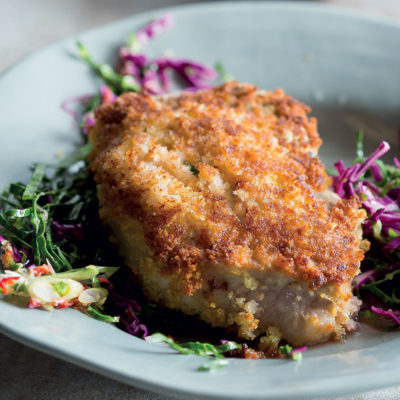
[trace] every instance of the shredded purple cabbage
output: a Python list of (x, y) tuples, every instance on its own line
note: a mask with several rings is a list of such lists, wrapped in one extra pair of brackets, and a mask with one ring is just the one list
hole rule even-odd
[(109, 87), (105, 85), (101, 85), (100, 88), (100, 92), (102, 100), (102, 104), (109, 103), (113, 103), (116, 99), (117, 97)]
[(217, 77), (216, 71), (212, 68), (199, 63), (184, 59), (175, 59), (164, 57), (157, 58), (151, 61), (144, 54), (132, 54), (126, 47), (122, 47), (119, 53), (121, 58), (119, 64), (119, 72), (122, 74), (132, 75), (140, 84), (142, 88), (151, 94), (162, 94), (166, 93), (170, 90), (172, 82), (168, 75), (170, 71), (175, 72), (188, 86), (188, 90), (195, 90), (208, 89), (213, 86), (209, 83)]
[(217, 76), (215, 69), (204, 65), (197, 62), (190, 61), (185, 59), (179, 59), (175, 60), (165, 57), (161, 57), (163, 58), (158, 58), (153, 61), (153, 64), (157, 66), (159, 71), (173, 70), (174, 71), (189, 84), (189, 88), (200, 89), (209, 89), (211, 86), (209, 82), (210, 81), (214, 80)]
[[(338, 195), (343, 198), (350, 198), (355, 194), (354, 185), (363, 175), (368, 169), (372, 167), (377, 160), (390, 150), (390, 146), (387, 142), (383, 141), (375, 151), (367, 158), (363, 164), (357, 163), (353, 165), (346, 169), (343, 160), (339, 160), (338, 162), (333, 165), (337, 168), (338, 176), (334, 176), (333, 187)], [(375, 171), (378, 166), (375, 165)]]
[(339, 174), (333, 178), (333, 188), (338, 195), (343, 198), (349, 198), (354, 195), (358, 195), (362, 201), (362, 205), (371, 217), (364, 223), (364, 231), (369, 235), (372, 231), (372, 223), (379, 221), (382, 223), (382, 230), (388, 230), (389, 228), (400, 229), (400, 200), (399, 196), (400, 192), (399, 188), (394, 189), (390, 194), (382, 195), (381, 189), (366, 179), (357, 182), (370, 167), (371, 173), (376, 182), (381, 182), (383, 178), (382, 173), (379, 168), (374, 162), (390, 149), (388, 143), (382, 142), (376, 151), (362, 164), (358, 163), (346, 169), (342, 160), (334, 164)]
[(76, 240), (84, 240), (83, 232), (83, 228), (81, 223), (71, 224), (62, 224), (57, 222), (53, 220), (51, 221), (51, 225), (53, 232), (55, 240), (60, 240), (64, 239), (69, 240), (71, 239)]
[(108, 289), (113, 310), (114, 314), (120, 316), (119, 324), (121, 328), (131, 335), (145, 339), (149, 334), (148, 328), (145, 324), (141, 323), (138, 315), (142, 311), (141, 307), (137, 301), (129, 297), (116, 292), (111, 285)]
[(136, 39), (142, 46), (146, 43), (151, 39), (157, 36), (172, 27), (173, 23), (173, 17), (171, 13), (165, 13), (165, 14), (151, 22), (147, 25), (139, 30), (136, 34)]
[(95, 125), (96, 123), (93, 112), (88, 112), (84, 114), (82, 118), (82, 130), (84, 134), (88, 134), (88, 132), (89, 128)]
[(144, 75), (141, 81), (142, 85), (142, 87), (146, 89), (146, 91), (150, 93), (151, 94), (159, 94), (164, 93), (168, 90), (164, 87), (163, 88), (160, 82), (158, 73), (155, 70), (149, 69), (148, 70), (144, 72)]
[(363, 285), (367, 283), (375, 281), (376, 276), (377, 278), (378, 272), (374, 270), (369, 270), (365, 272), (360, 274), (355, 278), (354, 277), (353, 283), (355, 287), (355, 289), (358, 289)]
[(290, 354), (291, 355), (298, 353), (302, 353), (306, 351), (308, 347), (306, 346), (301, 346), (303, 347), (296, 348), (291, 351)]
[(146, 67), (149, 63), (149, 59), (148, 58), (145, 54), (139, 53), (132, 53), (127, 47), (123, 46), (124, 47), (121, 47), (119, 51), (119, 55), (122, 60), (129, 61), (136, 67), (138, 71), (142, 68)]
[[(134, 45), (132, 46), (122, 46), (119, 51), (119, 56), (118, 71), (123, 75), (132, 75), (145, 91), (154, 95), (167, 93), (170, 90), (172, 82), (168, 74), (171, 71), (177, 74), (188, 86), (187, 90), (196, 90), (207, 89), (211, 87), (210, 81), (213, 81), (217, 76), (215, 69), (204, 65), (200, 63), (184, 59), (175, 59), (167, 57), (161, 57), (151, 60), (146, 54), (137, 52)], [(167, 30), (171, 27), (173, 22), (171, 14), (166, 14), (139, 30), (136, 34), (136, 42), (142, 45), (146, 43), (152, 38)]]
[[(348, 199), (355, 195), (360, 199), (368, 217), (363, 224), (363, 236), (369, 239), (371, 243), (371, 249), (365, 260), (366, 269), (354, 279), (353, 283), (356, 294), (362, 297), (363, 301), (362, 313), (368, 312), (391, 320), (396, 324), (392, 327), (400, 327), (400, 300), (397, 292), (399, 288), (397, 278), (400, 274), (400, 161), (394, 156), (394, 166), (388, 166), (377, 160), (390, 150), (389, 144), (383, 141), (373, 153), (363, 162), (358, 162), (347, 168), (342, 160), (337, 161), (334, 165), (337, 171), (337, 176), (333, 177), (333, 188), (340, 197)], [(393, 307), (398, 308), (392, 311)]]
[(76, 96), (65, 100), (61, 105), (61, 109), (72, 116), (73, 119), (76, 124), (79, 124), (80, 117), (78, 112), (68, 106), (71, 104), (79, 103), (84, 104), (89, 101), (92, 97), (92, 95), (83, 95), (81, 96)]
[(382, 316), (391, 318), (393, 320), (400, 326), (400, 311), (395, 311), (388, 309), (390, 310), (384, 310), (381, 308), (373, 306), (371, 306), (370, 309), (373, 312), (379, 315), (383, 315)]
[(379, 182), (382, 181), (383, 177), (383, 176), (379, 167), (374, 163), (375, 164), (372, 164), (370, 168), (371, 170), (372, 175), (375, 181)]

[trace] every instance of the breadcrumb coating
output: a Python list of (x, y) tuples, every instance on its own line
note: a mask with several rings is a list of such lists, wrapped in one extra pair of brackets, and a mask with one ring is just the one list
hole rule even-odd
[[(113, 238), (129, 266), (150, 286), (144, 289), (153, 300), (187, 312), (201, 314), (203, 319), (220, 326), (236, 325), (246, 327), (243, 337), (252, 337), (261, 327), (264, 332), (271, 322), (259, 324), (257, 296), (244, 297), (244, 304), (235, 306), (241, 308), (230, 321), (221, 302), (210, 301), (214, 292), (233, 293), (234, 302), (238, 299), (232, 280), (221, 277), (222, 272), (241, 278), (240, 284), (251, 292), (259, 292), (263, 274), (277, 274), (293, 282), (299, 282), (303, 294), (308, 291), (322, 293), (328, 287), (329, 297), (340, 308), (346, 308), (352, 296), (349, 283), (357, 273), (362, 258), (360, 221), (365, 217), (356, 199), (327, 201), (326, 191), (331, 183), (317, 154), (322, 142), (318, 134), (316, 120), (307, 116), (311, 109), (280, 90), (264, 92), (251, 85), (234, 82), (210, 90), (167, 97), (154, 97), (132, 93), (123, 94), (113, 103), (103, 105), (95, 112), (96, 124), (90, 131), (90, 140), (93, 145), (90, 168), (98, 185), (101, 217), (113, 232)], [(186, 307), (187, 297), (207, 297), (205, 309)], [(334, 323), (323, 340), (338, 331), (351, 314), (345, 313), (346, 317)], [(338, 319), (337, 309), (332, 317)]]

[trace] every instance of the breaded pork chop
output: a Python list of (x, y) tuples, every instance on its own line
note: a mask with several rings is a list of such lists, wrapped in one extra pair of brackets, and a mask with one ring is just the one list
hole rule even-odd
[(351, 330), (355, 325), (351, 318), (358, 308), (358, 301), (352, 297), (351, 281), (358, 272), (363, 255), (360, 224), (364, 216), (356, 200), (342, 200), (327, 190), (329, 180), (317, 155), (321, 141), (316, 129), (316, 119), (306, 117), (310, 108), (279, 91), (263, 92), (247, 84), (229, 83), (215, 89), (163, 98), (131, 93), (122, 95), (113, 104), (104, 104), (95, 112), (96, 124), (89, 133), (93, 146), (91, 169), (97, 182), (101, 218), (110, 229), (112, 239), (126, 263), (138, 277), (147, 297), (158, 304), (198, 316), (214, 326), (230, 327), (241, 337), (251, 340), (271, 327), (279, 328), (283, 338), (293, 345), (317, 343), (340, 337), (346, 329)]

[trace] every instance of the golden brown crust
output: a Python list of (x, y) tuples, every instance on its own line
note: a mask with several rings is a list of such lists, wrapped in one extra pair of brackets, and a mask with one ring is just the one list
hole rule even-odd
[[(315, 119), (308, 117), (309, 108), (278, 90), (274, 92), (260, 92), (253, 86), (230, 83), (212, 90), (195, 93), (185, 93), (173, 98), (159, 99), (131, 93), (122, 95), (115, 103), (101, 106), (96, 112), (96, 126), (90, 131), (90, 139), (94, 146), (91, 169), (94, 173), (96, 182), (101, 185), (102, 200), (116, 212), (135, 219), (142, 224), (147, 243), (154, 252), (154, 258), (163, 263), (165, 273), (180, 276), (184, 283), (185, 294), (190, 295), (201, 286), (201, 270), (206, 266), (223, 264), (241, 268), (255, 268), (267, 270), (279, 270), (316, 288), (328, 282), (341, 282), (355, 277), (363, 256), (357, 232), (362, 213), (356, 200), (340, 201), (331, 210), (317, 195), (330, 184), (323, 166), (316, 156), (321, 141), (317, 132)], [(193, 175), (184, 161), (193, 165), (199, 172), (198, 176)]]

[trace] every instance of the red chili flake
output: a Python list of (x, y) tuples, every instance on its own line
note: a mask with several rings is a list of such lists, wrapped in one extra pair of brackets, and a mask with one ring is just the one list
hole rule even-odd
[(2, 291), (4, 295), (5, 295), (9, 294), (9, 290), (10, 286), (14, 284), (16, 281), (20, 279), (20, 277), (5, 277), (1, 279), (0, 284), (0, 288)]
[(28, 305), (30, 309), (35, 308), (37, 308), (41, 306), (41, 303), (39, 301), (35, 300), (31, 297), (29, 300), (29, 305)]
[(109, 280), (105, 278), (100, 277), (98, 278), (97, 278), (99, 282), (106, 283), (110, 284), (110, 281)]
[(52, 304), (53, 307), (57, 307), (58, 309), (67, 308), (72, 306), (76, 304), (76, 299), (70, 300), (72, 301), (68, 301), (65, 299), (57, 299), (53, 301)]
[(29, 268), (30, 273), (35, 276), (37, 276), (46, 275), (51, 273), (51, 269), (49, 265), (45, 264), (44, 264), (40, 266), (33, 266)]

